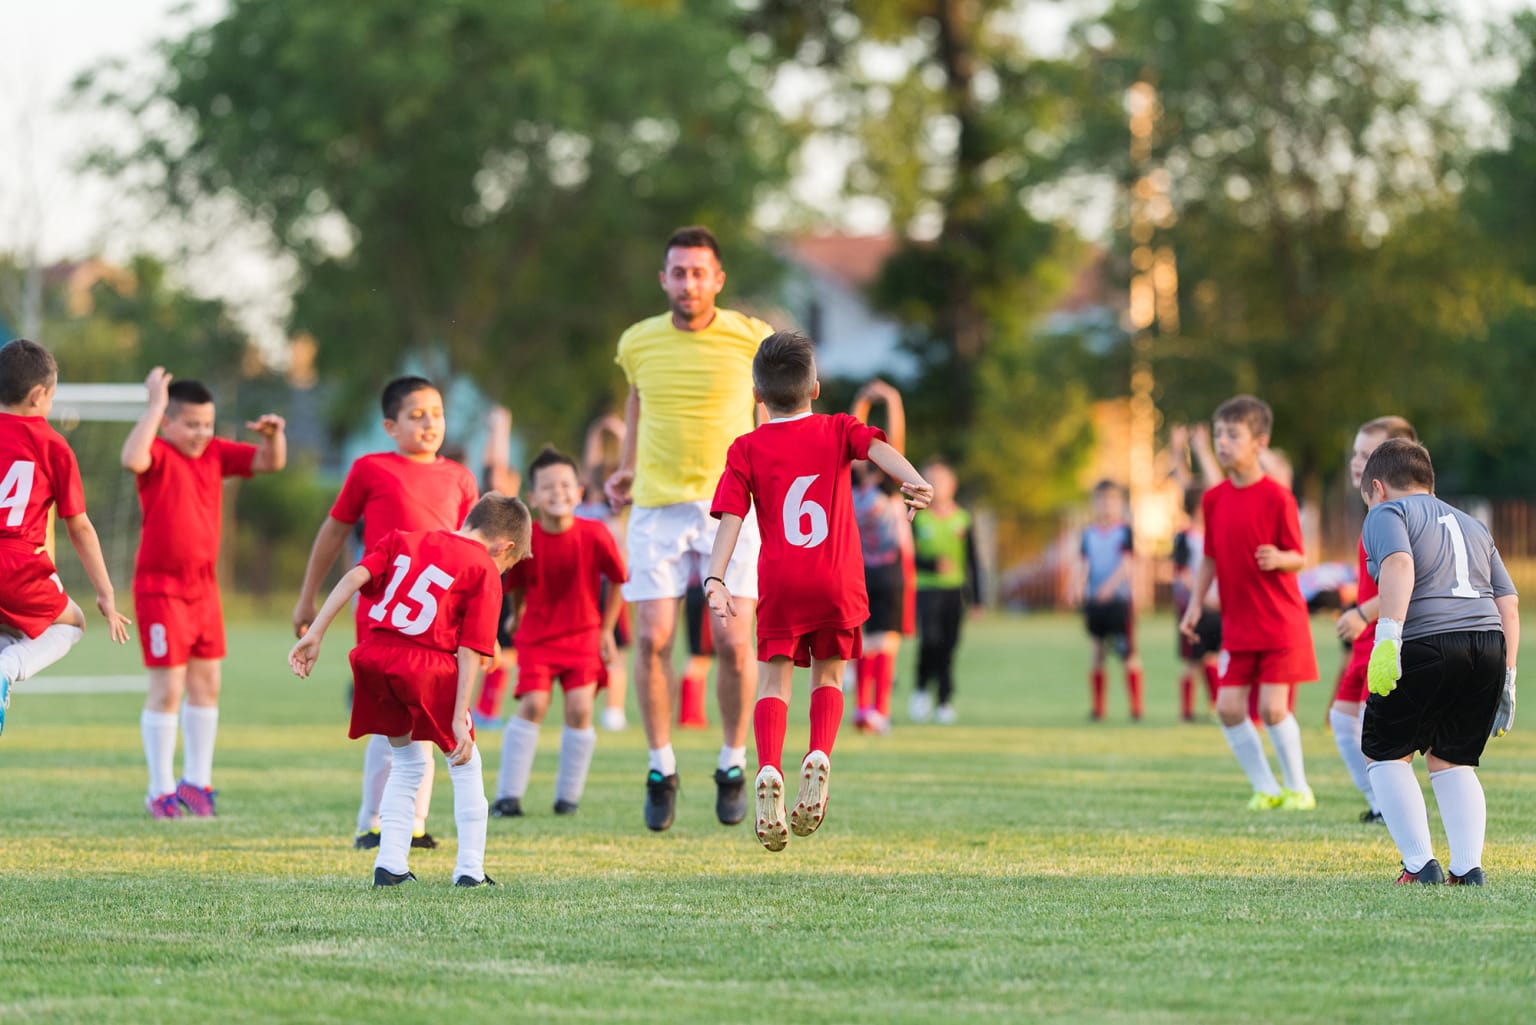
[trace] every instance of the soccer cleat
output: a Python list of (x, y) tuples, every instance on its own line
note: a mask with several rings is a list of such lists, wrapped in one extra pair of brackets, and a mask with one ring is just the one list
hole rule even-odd
[(487, 887), (497, 886), (496, 881), (487, 875), (478, 880), (473, 879), (466, 875), (461, 875), (454, 880), (454, 886), (464, 888)]
[(177, 782), (176, 798), (186, 809), (189, 814), (195, 817), (215, 817), (215, 800), (216, 792), (213, 788), (196, 786), (183, 779)]
[(1418, 884), (1438, 885), (1445, 883), (1445, 875), (1437, 860), (1432, 858), (1416, 873), (1410, 872), (1404, 867), (1400, 875), (1395, 881), (1397, 885)]
[(574, 815), (578, 809), (578, 803), (560, 799), (555, 802), (553, 806), (554, 814), (565, 816)]
[(926, 691), (916, 690), (912, 695), (909, 701), (909, 716), (913, 722), (923, 723), (928, 721), (932, 714), (933, 708), (932, 700)]
[(958, 722), (958, 714), (952, 705), (946, 703), (938, 706), (933, 720), (938, 724), (943, 725), (952, 725)]
[(759, 772), (756, 779), (756, 835), (766, 849), (775, 852), (783, 850), (788, 842), (789, 831), (785, 820), (784, 799), (784, 781), (779, 771), (771, 766), (764, 766)]
[(155, 820), (180, 818), (185, 816), (175, 791), (155, 797), (146, 797), (145, 802), (146, 809)]
[(370, 850), (378, 848), (380, 841), (380, 832), (377, 828), (369, 830), (359, 830), (354, 836), (354, 848), (361, 850)]
[(646, 798), (644, 808), (644, 816), (647, 827), (654, 831), (664, 831), (672, 826), (675, 815), (675, 804), (679, 783), (677, 774), (665, 775), (656, 770), (650, 770), (646, 780)]
[(744, 768), (733, 766), (727, 770), (716, 769), (714, 777), (717, 787), (716, 815), (722, 825), (737, 825), (746, 817), (746, 801), (744, 793), (745, 781)]
[(416, 877), (410, 871), (400, 874), (391, 873), (386, 868), (375, 866), (373, 886), (379, 888), (397, 886), (406, 882), (415, 881)]
[(872, 710), (867, 713), (865, 720), (865, 731), (878, 735), (889, 735), (891, 731), (891, 724), (889, 718), (878, 711)]
[(1273, 810), (1279, 807), (1283, 796), (1266, 794), (1260, 791), (1255, 791), (1247, 803), (1247, 810), (1258, 812)]
[(1360, 813), (1359, 822), (1366, 824), (1384, 824), (1384, 816), (1380, 811), (1369, 809)]
[(1486, 882), (1483, 870), (1479, 867), (1470, 868), (1464, 875), (1449, 874), (1447, 881), (1449, 885), (1485, 886)]
[(805, 758), (802, 765), (800, 788), (797, 801), (789, 817), (791, 830), (798, 836), (808, 836), (815, 832), (824, 819), (829, 787), (830, 761), (824, 752), (812, 751)]
[(490, 816), (500, 818), (522, 817), (524, 813), (521, 807), (520, 799), (515, 797), (504, 797), (496, 800), (490, 807)]
[(425, 849), (437, 849), (438, 843), (430, 833), (424, 831), (420, 833), (413, 834), (410, 845), (412, 848)]
[(1285, 811), (1308, 811), (1316, 808), (1316, 800), (1312, 790), (1308, 787), (1299, 791), (1283, 789), (1279, 799), (1278, 808)]
[(10, 700), (11, 680), (4, 675), (0, 675), (0, 734), (3, 734), (7, 712)]

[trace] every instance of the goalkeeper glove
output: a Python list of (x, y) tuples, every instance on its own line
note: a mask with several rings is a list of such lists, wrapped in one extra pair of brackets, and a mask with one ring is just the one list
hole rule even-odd
[(1490, 737), (1495, 738), (1501, 737), (1512, 730), (1516, 706), (1516, 667), (1508, 667), (1506, 670), (1504, 687), (1497, 711), (1490, 732)]
[(1370, 693), (1383, 696), (1390, 694), (1395, 688), (1402, 674), (1400, 653), (1402, 626), (1402, 621), (1383, 617), (1377, 620), (1374, 643), (1367, 671), (1368, 689)]

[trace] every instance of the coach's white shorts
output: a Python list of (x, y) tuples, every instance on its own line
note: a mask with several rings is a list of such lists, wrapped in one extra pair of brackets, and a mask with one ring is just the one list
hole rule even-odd
[[(633, 507), (626, 532), (629, 580), (622, 588), (624, 599), (631, 602), (683, 597), (691, 575), (704, 576), (720, 521), (709, 515), (710, 500), (651, 507)], [(758, 599), (757, 566), (761, 541), (754, 510), (744, 520), (737, 545), (724, 576), (727, 587), (735, 598)]]

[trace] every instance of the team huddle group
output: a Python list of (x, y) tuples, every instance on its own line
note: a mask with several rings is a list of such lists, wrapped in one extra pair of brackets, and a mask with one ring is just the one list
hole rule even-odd
[[(457, 886), (489, 885), (483, 855), (490, 812), (470, 707), (483, 672), (515, 641), (518, 712), (506, 723), (495, 813), (521, 815), (540, 724), (557, 681), (566, 702), (554, 811), (576, 811), (594, 750), (593, 701), (615, 659), (614, 634), (627, 601), (634, 611), (635, 682), (649, 747), (643, 818), (653, 831), (673, 825), (679, 784), (668, 682), (678, 606), (692, 579), (701, 583), (711, 618), (723, 743), (714, 772), (717, 819), (732, 826), (747, 817), (746, 734), (756, 740), (755, 834), (770, 852), (815, 832), (826, 816), (833, 746), (844, 715), (844, 668), (857, 659), (860, 727), (886, 729), (891, 678), (914, 575), (920, 652), (914, 716), (928, 716), (927, 684), (938, 683), (938, 720), (954, 721), (952, 668), (971, 556), (968, 516), (954, 502), (954, 475), (938, 461), (919, 470), (903, 456), (898, 396), (879, 384), (862, 390), (853, 415), (812, 412), (819, 390), (812, 340), (714, 304), (725, 280), (718, 244), (706, 228), (685, 227), (667, 239), (660, 280), (670, 311), (635, 324), (620, 337), (616, 361), (630, 383), (617, 466), (602, 485), (613, 510), (629, 505), (626, 559), (608, 526), (576, 515), (584, 492), (577, 462), (548, 447), (528, 467), (530, 503), (480, 486), (468, 469), (439, 455), (446, 428), (441, 393), (423, 377), (396, 378), (383, 389), (380, 411), (395, 449), (357, 459), (317, 536), (296, 605), (290, 667), (303, 678), (314, 670), (328, 626), (350, 605), (356, 610), (350, 737), (368, 737), (356, 846), (375, 849), (374, 885), (411, 881), (409, 849), (436, 845), (425, 829), (436, 745), (446, 754), (454, 798)], [(1475, 768), (1486, 741), (1512, 724), (1518, 628), (1515, 591), (1484, 526), (1435, 498), (1428, 453), (1412, 439), (1362, 429), (1368, 447), (1356, 480), (1369, 507), (1361, 557), (1360, 641), (1338, 698), (1357, 725), (1358, 781), (1399, 845), (1404, 881), (1441, 882), (1411, 758), (1424, 751), (1451, 847), (1450, 882), (1480, 884), (1485, 812)], [(283, 419), (270, 414), (246, 425), (261, 438), (255, 445), (215, 438), (213, 395), (156, 367), (147, 378), (147, 408), (123, 445), (122, 464), (137, 476), (144, 522), (132, 589), (150, 688), (140, 723), (149, 775), (146, 808), (157, 818), (215, 814), (212, 766), (224, 634), (216, 575), (223, 478), (282, 469), (287, 459)], [(1261, 468), (1272, 424), (1267, 405), (1246, 395), (1222, 404), (1214, 418), (1215, 455), (1227, 477), (1202, 496), (1205, 548), (1179, 627), (1197, 645), (1213, 583), (1222, 597), (1215, 705), (1229, 744), (1253, 785), (1252, 808), (1313, 808), (1289, 695), (1318, 674), (1295, 573), (1302, 561), (1295, 500)], [(58, 367), (42, 346), (20, 339), (0, 348), (1, 561), (0, 731), (12, 686), (60, 659), (83, 634), (85, 615), (64, 593), (45, 544), (49, 510), (57, 507), (117, 643), (129, 637), (82, 498), (78, 466), (64, 439), (48, 426)], [(1099, 501), (1101, 538), (1085, 536), (1086, 601), (1095, 642), (1095, 712), (1103, 713), (1102, 644), (1128, 633), (1128, 546)], [(810, 668), (810, 736), (792, 803), (782, 762), (795, 667)], [(321, 585), (359, 522), (364, 554), (317, 607)], [(1274, 778), (1249, 712), (1250, 694), (1276, 748), (1284, 784)], [(885, 401), (891, 436), (867, 422), (871, 402)], [(184, 772), (173, 774), (179, 708)]]

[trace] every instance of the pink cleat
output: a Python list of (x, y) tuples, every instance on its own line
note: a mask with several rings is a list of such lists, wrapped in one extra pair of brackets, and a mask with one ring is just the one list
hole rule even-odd
[(146, 797), (145, 802), (146, 809), (155, 820), (185, 817), (175, 792), (170, 792), (156, 797)]
[(210, 787), (200, 787), (183, 780), (178, 781), (175, 797), (191, 816), (198, 817), (214, 817), (216, 791)]

